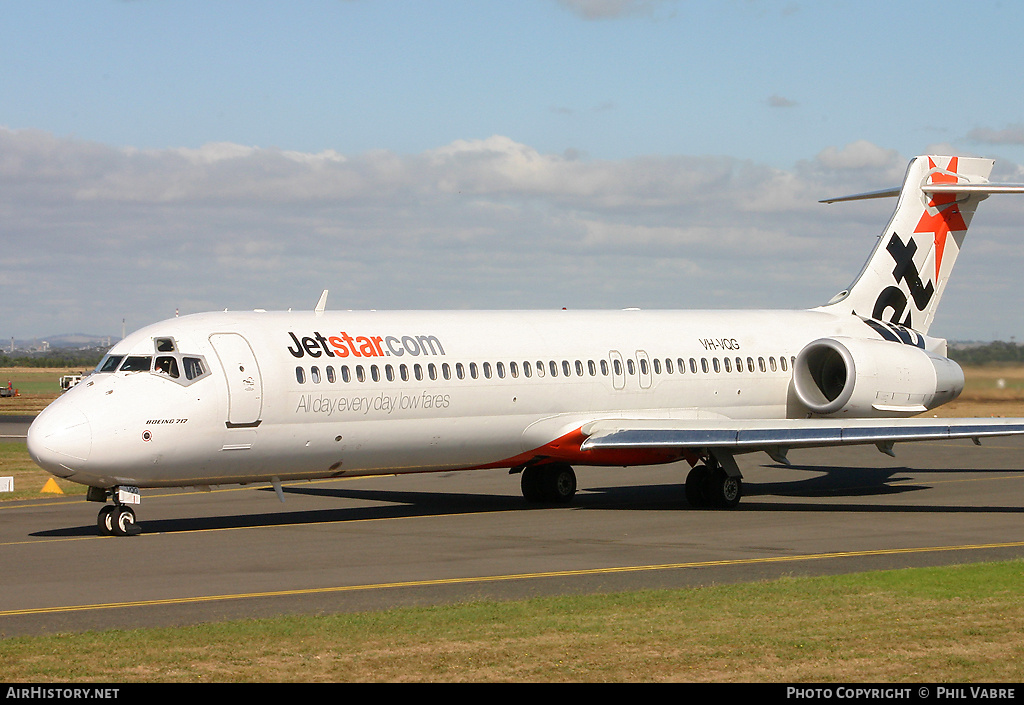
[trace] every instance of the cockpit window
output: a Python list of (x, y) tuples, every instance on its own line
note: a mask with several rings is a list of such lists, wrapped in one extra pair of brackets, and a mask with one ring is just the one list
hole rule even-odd
[(202, 356), (174, 355), (160, 355), (156, 357), (153, 374), (170, 379), (184, 386), (189, 385), (198, 380), (211, 374)]
[(120, 371), (133, 372), (149, 372), (152, 361), (152, 356), (128, 356), (120, 367)]
[(203, 376), (206, 372), (206, 370), (202, 359), (197, 357), (184, 357), (182, 361), (185, 375), (188, 380), (193, 380)]
[(97, 367), (97, 372), (115, 372), (123, 358), (121, 355), (107, 355), (100, 363)]
[(165, 374), (176, 380), (179, 376), (179, 371), (177, 359), (172, 356), (157, 356), (153, 372), (160, 374)]
[(148, 372), (161, 378), (173, 381), (183, 386), (187, 386), (212, 374), (203, 356), (195, 355), (182, 355), (172, 337), (153, 338), (157, 355), (106, 355), (97, 366), (95, 371), (99, 373), (128, 372)]

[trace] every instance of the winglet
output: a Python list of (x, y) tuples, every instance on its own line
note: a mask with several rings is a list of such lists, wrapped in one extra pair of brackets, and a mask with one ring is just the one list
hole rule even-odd
[(328, 294), (328, 290), (326, 288), (322, 293), (318, 302), (316, 305), (315, 310), (316, 313), (321, 313), (325, 311), (327, 298)]

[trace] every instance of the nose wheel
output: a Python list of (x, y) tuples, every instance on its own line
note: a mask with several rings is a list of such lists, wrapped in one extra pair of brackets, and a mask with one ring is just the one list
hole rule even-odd
[(122, 503), (119, 499), (119, 490), (109, 491), (98, 488), (90, 487), (87, 497), (92, 501), (101, 501), (105, 502), (108, 495), (113, 498), (114, 504), (106, 505), (99, 510), (97, 517), (97, 526), (101, 536), (133, 536), (141, 533), (141, 528), (136, 522), (135, 514), (132, 508)]
[(136, 523), (134, 511), (129, 507), (121, 505), (107, 505), (100, 510), (97, 519), (97, 524), (101, 535), (110, 536), (133, 536), (141, 533), (141, 527)]

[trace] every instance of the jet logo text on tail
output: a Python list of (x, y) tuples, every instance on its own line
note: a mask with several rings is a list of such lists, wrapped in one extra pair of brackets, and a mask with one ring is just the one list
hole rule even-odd
[[(906, 243), (894, 232), (886, 248), (896, 264), (891, 272), (897, 284), (905, 283), (908, 289), (915, 308), (920, 312), (924, 311), (930, 302), (935, 292), (934, 282), (923, 283), (920, 273), (913, 260), (918, 248), (916, 243), (912, 238)], [(909, 302), (906, 293), (898, 286), (889, 286), (882, 290), (875, 302), (872, 313), (872, 317), (879, 320), (887, 320), (913, 328), (911, 311), (906, 311)], [(885, 317), (885, 311), (892, 308), (892, 317)]]

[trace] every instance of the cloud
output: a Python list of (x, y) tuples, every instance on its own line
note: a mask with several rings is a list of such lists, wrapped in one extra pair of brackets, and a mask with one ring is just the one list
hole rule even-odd
[(968, 140), (990, 144), (1001, 144), (1024, 145), (1024, 124), (1016, 124), (1010, 125), (1001, 130), (997, 130), (989, 128), (976, 128), (968, 133)]
[(677, 0), (557, 0), (558, 4), (585, 19), (590, 20), (612, 19), (627, 16), (643, 15), (652, 16), (660, 8), (674, 5)]
[(799, 105), (797, 102), (785, 97), (775, 94), (774, 94), (767, 99), (768, 107), (779, 108), (784, 108), (795, 107)]
[(900, 166), (905, 166), (904, 160), (895, 150), (885, 149), (864, 140), (849, 144), (840, 149), (833, 147), (828, 148), (817, 155), (816, 161), (827, 169), (838, 170), (861, 170), (866, 169), (881, 170), (890, 169)]
[[(891, 202), (843, 208), (817, 204), (821, 198), (895, 185), (903, 175), (906, 158), (866, 141), (829, 149), (787, 171), (729, 157), (649, 156), (618, 160), (589, 159), (573, 153), (548, 154), (503, 135), (455, 141), (415, 155), (379, 150), (360, 154), (300, 153), (231, 144), (209, 144), (196, 149), (144, 150), (114, 147), (35, 131), (0, 129), (0, 220), (5, 253), (0, 279), (0, 340), (80, 331), (116, 336), (125, 317), (129, 330), (174, 314), (201, 310), (312, 307), (322, 288), (330, 288), (333, 308), (552, 308), (799, 307), (822, 303), (850, 282), (892, 208)], [(1013, 230), (1014, 217), (996, 216), (1000, 229)]]

